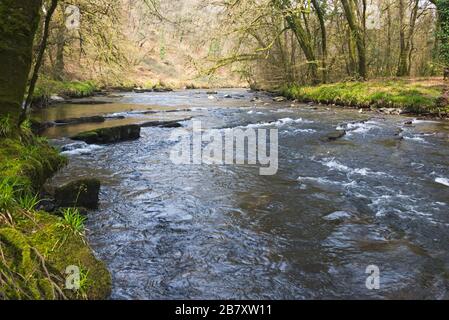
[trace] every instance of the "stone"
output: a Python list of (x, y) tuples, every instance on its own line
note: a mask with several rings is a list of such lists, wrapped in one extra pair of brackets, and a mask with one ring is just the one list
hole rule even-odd
[(331, 141), (335, 141), (345, 136), (346, 135), (346, 131), (344, 130), (337, 130), (335, 131), (330, 133), (321, 139), (323, 141), (327, 142)]
[(142, 124), (140, 124), (140, 127), (151, 127), (170, 128), (177, 128), (182, 127), (182, 123), (181, 125), (178, 121), (149, 121), (151, 122), (146, 122)]
[(100, 181), (97, 179), (90, 178), (69, 182), (69, 183), (59, 187), (56, 187), (54, 191), (54, 196), (55, 202), (58, 207), (81, 207), (89, 209), (97, 209), (99, 202), (99, 193), (101, 185)]
[(30, 127), (32, 132), (36, 135), (40, 135), (46, 131), (47, 129), (55, 126), (55, 123), (51, 122), (42, 122), (35, 120), (31, 119), (33, 120), (30, 120)]
[(284, 102), (288, 99), (282, 96), (277, 96), (279, 97), (274, 97), (273, 100), (275, 102)]
[(125, 125), (121, 126), (107, 128), (102, 128), (94, 130), (81, 133), (75, 136), (71, 137), (72, 140), (79, 141), (83, 141), (89, 144), (104, 144), (115, 143), (125, 141), (136, 140), (140, 138), (140, 134), (141, 128), (139, 125)]
[(57, 126), (68, 125), (76, 124), (89, 123), (101, 123), (106, 121), (105, 117), (101, 116), (93, 116), (89, 117), (71, 118), (59, 120), (55, 120), (54, 122)]
[(336, 211), (322, 218), (329, 221), (339, 221), (349, 219), (353, 216), (351, 214), (345, 211)]

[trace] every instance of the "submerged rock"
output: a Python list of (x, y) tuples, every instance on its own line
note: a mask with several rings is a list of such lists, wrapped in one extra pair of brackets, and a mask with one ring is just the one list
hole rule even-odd
[(177, 128), (182, 127), (182, 124), (179, 123), (179, 121), (149, 121), (151, 122), (146, 122), (142, 124), (140, 124), (140, 127), (151, 127), (170, 128)]
[(75, 150), (85, 148), (88, 146), (85, 142), (80, 142), (78, 143), (74, 143), (66, 145), (62, 147), (61, 148), (61, 152), (66, 152)]
[(67, 100), (64, 102), (68, 104), (81, 105), (97, 105), (110, 104), (113, 102), (109, 101), (91, 100), (82, 99), (78, 99), (76, 100)]
[(89, 117), (71, 118), (59, 120), (55, 120), (54, 122), (57, 126), (68, 125), (76, 124), (89, 123), (101, 123), (106, 121), (105, 117), (101, 116), (93, 116)]
[(97, 209), (99, 201), (99, 193), (101, 184), (98, 179), (84, 179), (80, 180), (74, 181), (60, 187), (55, 188), (54, 193), (55, 202), (58, 207), (81, 207), (89, 209)]
[(345, 136), (346, 135), (346, 131), (344, 130), (337, 130), (328, 134), (322, 138), (320, 139), (323, 141), (327, 142), (331, 141), (335, 141)]
[(107, 128), (103, 128), (81, 133), (75, 136), (71, 137), (72, 140), (83, 141), (89, 144), (104, 144), (113, 143), (132, 140), (136, 140), (140, 138), (140, 134), (141, 128), (139, 125), (126, 125), (122, 126)]
[(346, 220), (351, 218), (352, 216), (349, 212), (343, 211), (336, 211), (322, 218), (328, 221), (341, 221)]

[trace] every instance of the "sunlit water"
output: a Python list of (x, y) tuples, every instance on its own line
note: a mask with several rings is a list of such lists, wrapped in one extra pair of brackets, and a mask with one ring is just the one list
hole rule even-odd
[[(273, 103), (269, 97), (259, 94), (263, 101), (251, 102), (255, 94), (242, 90), (221, 91), (212, 101), (205, 92), (190, 91), (155, 94), (126, 94), (112, 104), (81, 106), (67, 105), (47, 110), (42, 117), (52, 119), (101, 114), (125, 114), (127, 119), (106, 121), (100, 127), (152, 119), (165, 120), (195, 117), (207, 128), (259, 127), (279, 129), (279, 172), (273, 176), (261, 176), (257, 166), (174, 165), (168, 157), (175, 142), (168, 140), (173, 129), (143, 128), (141, 140), (105, 146), (90, 146), (69, 152), (70, 164), (54, 179), (56, 184), (78, 177), (98, 177), (102, 180), (101, 209), (89, 213), (89, 241), (99, 258), (107, 263), (113, 278), (113, 299), (254, 299), (401, 298), (449, 298), (449, 122), (414, 121), (413, 126), (404, 126), (405, 117), (382, 117), (373, 113), (359, 114), (355, 111), (303, 105), (289, 108), (290, 103)], [(70, 144), (67, 136), (99, 125), (84, 125), (53, 128), (48, 133), (56, 145)], [(380, 268), (380, 290), (367, 290), (365, 270), (371, 264)], [(339, 127), (348, 129), (347, 137), (335, 142), (322, 142), (320, 138)], [(135, 111), (151, 109), (164, 111), (187, 108), (192, 110), (136, 116)], [(395, 134), (402, 127), (404, 140), (398, 140)], [(183, 126), (191, 128), (192, 121), (185, 121)], [(276, 121), (285, 118), (299, 121)], [(366, 123), (349, 123), (369, 119)]]

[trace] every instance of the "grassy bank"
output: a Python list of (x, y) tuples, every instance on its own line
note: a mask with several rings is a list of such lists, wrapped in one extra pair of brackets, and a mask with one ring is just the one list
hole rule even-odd
[(281, 94), (289, 98), (305, 102), (313, 102), (361, 108), (400, 108), (407, 112), (422, 114), (437, 114), (449, 112), (449, 107), (442, 97), (444, 86), (441, 84), (400, 80), (391, 80), (388, 81), (348, 82), (342, 83), (328, 84), (317, 86), (302, 87), (298, 86), (289, 86), (281, 89)]
[(65, 98), (80, 98), (92, 96), (99, 88), (95, 82), (91, 81), (78, 81), (66, 82), (50, 80), (44, 78), (39, 80), (36, 86), (33, 96), (33, 106), (43, 106), (47, 105), (51, 97), (56, 95)]
[[(110, 275), (102, 262), (98, 261), (85, 241), (83, 225), (84, 219), (76, 209), (68, 209), (63, 212), (62, 218), (36, 209), (39, 203), (37, 195), (44, 182), (66, 163), (65, 159), (43, 139), (33, 136), (26, 125), (19, 134), (9, 128), (6, 120), (0, 122), (0, 299), (100, 299), (108, 297), (111, 285)], [(69, 290), (65, 287), (67, 276), (66, 271), (69, 266), (76, 266), (80, 272), (80, 290)]]

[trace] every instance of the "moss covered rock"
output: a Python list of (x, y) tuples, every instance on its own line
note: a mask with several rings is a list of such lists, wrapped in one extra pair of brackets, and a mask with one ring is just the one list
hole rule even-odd
[[(25, 131), (9, 138), (0, 138), (0, 300), (7, 299), (105, 299), (109, 297), (111, 289), (111, 277), (104, 264), (96, 259), (85, 239), (82, 229), (67, 217), (59, 218), (48, 213), (35, 210), (36, 205), (34, 196), (41, 188), (45, 181), (66, 163), (66, 159), (58, 154), (57, 150), (49, 146), (45, 139), (37, 138)], [(78, 269), (80, 277), (79, 288), (66, 287), (68, 277), (67, 270), (74, 267)]]
[(81, 133), (75, 136), (71, 137), (72, 140), (83, 141), (89, 144), (105, 144), (114, 143), (131, 140), (136, 140), (140, 138), (140, 134), (141, 130), (140, 126), (136, 125), (126, 125), (122, 126), (107, 128), (103, 128), (91, 131)]
[(60, 187), (55, 188), (54, 196), (57, 206), (62, 207), (83, 207), (89, 209), (97, 209), (99, 200), (99, 193), (101, 184), (99, 180), (90, 178), (92, 179), (84, 179), (71, 182)]
[[(0, 259), (0, 269), (4, 272), (6, 280), (0, 282), (0, 298), (9, 299), (36, 299), (40, 300), (57, 299), (105, 299), (110, 295), (111, 287), (111, 277), (104, 264), (95, 258), (91, 250), (84, 241), (83, 237), (72, 232), (60, 219), (43, 212), (33, 214), (34, 221), (24, 219), (13, 227), (0, 227), (0, 245), (4, 254), (4, 258)], [(74, 267), (80, 270), (82, 281), (79, 288), (75, 289), (66, 287), (66, 283), (69, 276), (66, 272), (69, 267)]]

